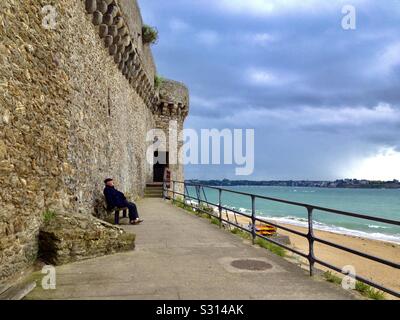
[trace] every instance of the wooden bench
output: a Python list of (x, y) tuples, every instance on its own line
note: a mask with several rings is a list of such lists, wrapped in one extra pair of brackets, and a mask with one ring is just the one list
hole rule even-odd
[(114, 223), (115, 225), (119, 225), (120, 213), (122, 210), (123, 212), (123, 218), (127, 218), (127, 213), (129, 209), (127, 207), (119, 208), (114, 208), (110, 210), (109, 210), (107, 205), (105, 203), (104, 207), (106, 210), (108, 214), (110, 214), (114, 213)]

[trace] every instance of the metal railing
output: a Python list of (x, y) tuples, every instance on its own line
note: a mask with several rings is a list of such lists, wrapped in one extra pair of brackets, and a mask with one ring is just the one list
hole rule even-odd
[[(347, 275), (349, 274), (340, 268), (318, 258), (314, 253), (314, 246), (315, 242), (353, 254), (396, 269), (400, 269), (400, 264), (396, 262), (391, 261), (336, 243), (320, 238), (314, 234), (313, 212), (316, 210), (332, 214), (356, 218), (398, 226), (400, 226), (400, 221), (342, 211), (303, 203), (280, 199), (216, 187), (179, 181), (172, 181), (172, 188), (168, 189), (165, 181), (163, 185), (163, 198), (182, 203), (202, 212), (219, 219), (219, 225), (226, 223), (251, 234), (254, 243), (257, 237), (265, 240), (279, 246), (300, 256), (308, 260), (310, 276), (314, 275), (314, 267), (316, 263), (335, 271)], [(308, 233), (306, 234), (275, 223), (268, 220), (261, 219), (256, 216), (256, 199), (261, 199), (284, 204), (305, 208), (307, 211)], [(266, 223), (275, 227), (297, 235), (307, 239), (308, 243), (308, 255), (271, 238), (258, 234), (255, 227), (257, 222)], [(223, 192), (237, 194), (250, 197), (251, 201), (251, 215), (229, 208), (223, 206), (221, 201)], [(359, 275), (354, 275), (355, 279), (373, 287), (396, 297), (400, 298), (400, 293)], [(235, 222), (223, 218), (222, 215), (223, 210), (242, 216), (252, 220), (252, 224), (250, 229), (244, 227), (238, 223), (235, 218)], [(213, 203), (208, 201), (204, 189), (218, 190), (218, 203)], [(203, 203), (207, 205), (218, 208), (218, 216), (211, 212), (204, 210)], [(195, 187), (196, 197), (191, 196), (187, 187)], [(183, 185), (184, 193), (178, 192), (176, 187), (177, 183)], [(176, 199), (176, 195), (182, 196), (184, 200), (182, 201)], [(193, 205), (192, 200), (197, 201), (197, 206)], [(168, 194), (172, 192), (172, 199)], [(187, 199), (191, 200), (188, 205)]]

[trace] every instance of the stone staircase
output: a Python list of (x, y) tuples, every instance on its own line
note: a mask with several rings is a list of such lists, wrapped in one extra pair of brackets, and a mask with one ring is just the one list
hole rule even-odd
[(150, 183), (146, 185), (145, 192), (145, 198), (162, 198), (163, 192), (162, 187), (163, 189), (163, 184), (161, 183)]

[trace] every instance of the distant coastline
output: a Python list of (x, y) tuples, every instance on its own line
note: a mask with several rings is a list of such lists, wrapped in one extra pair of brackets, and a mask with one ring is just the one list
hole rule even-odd
[(217, 180), (202, 180), (193, 179), (185, 181), (189, 183), (200, 184), (211, 186), (271, 186), (294, 187), (307, 187), (330, 188), (349, 188), (372, 189), (400, 189), (400, 181), (396, 180), (388, 181), (379, 181), (351, 179), (342, 179), (333, 181), (305, 180), (273, 180), (265, 181), (243, 180), (231, 180), (227, 179)]

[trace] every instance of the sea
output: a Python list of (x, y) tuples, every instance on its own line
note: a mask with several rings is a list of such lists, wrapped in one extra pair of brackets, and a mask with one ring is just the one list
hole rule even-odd
[[(263, 186), (235, 186), (221, 188), (241, 192), (304, 203), (317, 206), (400, 221), (400, 189), (362, 189), (295, 187)], [(315, 229), (400, 244), (400, 226), (392, 225), (315, 210), (313, 216), (313, 223)], [(272, 221), (304, 227), (308, 227), (307, 212), (305, 208), (280, 203), (262, 199), (257, 199), (255, 203), (256, 215)], [(251, 215), (251, 197), (224, 191), (221, 200), (222, 206)], [(218, 206), (218, 191), (214, 189), (204, 188), (205, 193), (201, 192), (202, 197)], [(188, 187), (189, 196), (196, 196), (195, 187)]]

